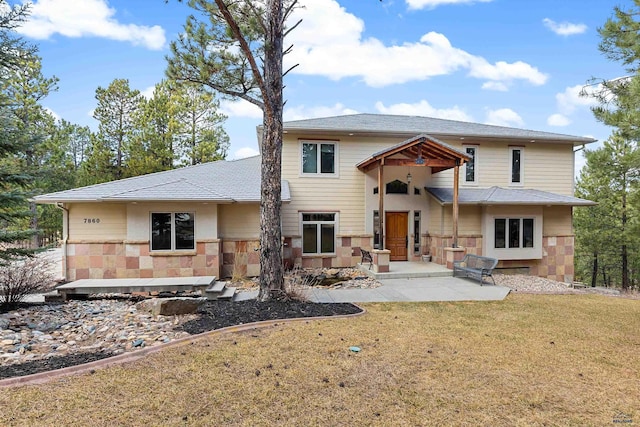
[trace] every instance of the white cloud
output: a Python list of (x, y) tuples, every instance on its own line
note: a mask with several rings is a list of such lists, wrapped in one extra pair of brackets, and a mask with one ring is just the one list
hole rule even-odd
[(502, 126), (513, 127), (519, 127), (524, 126), (524, 122), (522, 118), (514, 111), (508, 108), (501, 108), (503, 109), (492, 110), (488, 110), (486, 114), (486, 124)]
[(114, 16), (116, 11), (108, 6), (107, 0), (84, 0), (80, 1), (60, 0), (36, 0), (32, 3), (29, 20), (16, 30), (26, 36), (37, 39), (47, 39), (57, 33), (67, 37), (101, 37), (114, 40), (125, 41), (151, 49), (158, 50), (163, 48), (166, 40), (164, 29), (158, 25), (150, 26), (144, 26), (120, 23)]
[(508, 91), (508, 86), (505, 84), (501, 82), (489, 81), (490, 82), (486, 82), (482, 85), (482, 89), (500, 91)]
[(142, 96), (148, 100), (153, 98), (155, 89), (155, 84), (154, 86), (150, 86), (140, 92)]
[(246, 101), (242, 100), (232, 101), (226, 100), (222, 100), (220, 104), (220, 109), (222, 113), (229, 117), (243, 117), (255, 119), (262, 119), (263, 113), (261, 109), (255, 105)]
[(567, 117), (561, 114), (557, 113), (548, 117), (547, 122), (548, 126), (553, 126), (560, 127), (567, 126), (571, 124), (571, 120)]
[(345, 107), (342, 103), (337, 103), (332, 106), (323, 106), (307, 107), (303, 105), (285, 109), (284, 114), (284, 119), (288, 121), (322, 117), (328, 117), (342, 115), (357, 114), (358, 111)]
[(421, 9), (425, 8), (432, 9), (436, 7), (441, 5), (452, 4), (471, 4), (479, 2), (490, 2), (493, 0), (405, 0), (410, 9)]
[(442, 33), (430, 32), (422, 36), (419, 41), (392, 45), (386, 45), (375, 37), (363, 38), (364, 22), (339, 5), (335, 0), (306, 0), (303, 8), (297, 9), (292, 21), (303, 20), (303, 24), (294, 30), (286, 42), (294, 45), (293, 51), (285, 57), (285, 69), (299, 63), (292, 73), (324, 76), (334, 80), (346, 78), (360, 78), (369, 86), (378, 87), (428, 79), (437, 76), (448, 75), (461, 70), (467, 70), (468, 76), (487, 81), (488, 87), (505, 89), (515, 81), (523, 81), (536, 85), (543, 85), (548, 77), (535, 67), (521, 61), (510, 63), (503, 61), (492, 63), (481, 57), (452, 46), (449, 40)]
[(244, 147), (235, 151), (234, 156), (233, 154), (233, 159), (240, 159), (255, 156), (259, 154), (259, 151), (253, 148), (249, 147)]
[(48, 107), (44, 107), (45, 111), (51, 115), (56, 121), (59, 121), (61, 118), (59, 114), (58, 114), (54, 111)]
[(579, 95), (584, 88), (590, 94), (601, 89), (601, 85), (597, 85), (596, 87), (590, 86), (586, 87), (582, 85), (576, 85), (574, 86), (568, 87), (562, 92), (556, 94), (556, 99), (559, 112), (564, 115), (572, 114), (578, 107), (589, 107), (597, 104), (597, 100), (591, 96), (584, 97)]
[(584, 24), (576, 24), (568, 22), (562, 22), (558, 23), (548, 18), (543, 18), (543, 24), (557, 35), (566, 36), (585, 33), (588, 27)]
[(394, 104), (387, 107), (380, 101), (376, 102), (375, 107), (378, 112), (385, 114), (410, 115), (417, 116), (424, 116), (445, 119), (472, 122), (474, 119), (458, 106), (446, 109), (437, 109), (432, 106), (425, 100), (420, 100), (422, 101), (412, 104), (402, 103), (398, 104)]

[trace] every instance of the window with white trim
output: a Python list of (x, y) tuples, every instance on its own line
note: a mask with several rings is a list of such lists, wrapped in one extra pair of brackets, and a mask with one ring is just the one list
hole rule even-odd
[(494, 237), (494, 248), (499, 249), (503, 249), (534, 248), (534, 218), (495, 218)]
[(524, 149), (521, 147), (509, 147), (510, 177), (510, 181), (509, 181), (511, 185), (523, 185), (523, 163)]
[(477, 163), (478, 147), (474, 145), (463, 145), (464, 152), (472, 159), (465, 163), (464, 183), (469, 184), (477, 184)]
[(336, 213), (301, 213), (302, 239), (303, 255), (335, 254), (336, 226)]
[(305, 141), (301, 143), (301, 153), (302, 175), (336, 175), (337, 144), (334, 142), (311, 142)]
[(188, 212), (161, 212), (157, 213), (151, 213), (151, 228), (150, 233), (151, 251), (168, 251), (191, 250), (195, 250), (195, 214)]

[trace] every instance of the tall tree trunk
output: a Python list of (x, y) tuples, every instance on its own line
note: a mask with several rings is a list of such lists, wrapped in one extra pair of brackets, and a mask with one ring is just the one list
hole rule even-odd
[(283, 19), (282, 0), (269, 0), (266, 5), (267, 27), (267, 33), (264, 62), (266, 94), (264, 101), (263, 130), (261, 168), (261, 215), (260, 219), (261, 231), (260, 242), (261, 246), (260, 261), (261, 270), (259, 300), (264, 301), (271, 298), (280, 296), (284, 290), (284, 277), (282, 257), (281, 212), (281, 168), (282, 140), (283, 74), (282, 70), (283, 34), (284, 29)]
[(597, 282), (598, 268), (598, 253), (594, 251), (593, 256), (593, 265), (591, 283), (591, 287), (596, 287)]
[(628, 266), (628, 254), (626, 241), (627, 237), (626, 229), (627, 221), (627, 182), (625, 174), (623, 179), (624, 187), (623, 185), (622, 204), (622, 238), (624, 243), (621, 248), (622, 274), (622, 289), (626, 291), (629, 287)]
[(624, 244), (621, 249), (622, 273), (622, 290), (628, 290), (629, 288), (628, 262), (628, 249), (626, 244)]

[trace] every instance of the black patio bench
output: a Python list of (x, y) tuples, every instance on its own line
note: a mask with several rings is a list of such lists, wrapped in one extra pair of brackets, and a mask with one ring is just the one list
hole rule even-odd
[(484, 282), (484, 277), (490, 277), (495, 285), (495, 281), (492, 275), (493, 270), (495, 269), (498, 263), (498, 260), (494, 258), (486, 257), (470, 254), (466, 254), (464, 258), (460, 261), (455, 261), (453, 275), (455, 277), (460, 277), (457, 273), (461, 274), (464, 277), (470, 277), (479, 281), (481, 286)]
[(371, 252), (366, 250), (362, 248), (360, 248), (361, 254), (361, 265), (364, 265), (365, 262), (369, 262), (369, 270), (371, 270), (373, 261), (372, 257)]

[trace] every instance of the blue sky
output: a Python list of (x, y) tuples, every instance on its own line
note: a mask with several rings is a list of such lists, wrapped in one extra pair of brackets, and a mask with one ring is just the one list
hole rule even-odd
[[(615, 4), (631, 7), (632, 0), (382, 0), (300, 0), (306, 7), (295, 12), (303, 21), (287, 40), (295, 47), (284, 63), (300, 65), (285, 79), (285, 120), (290, 120), (353, 113), (381, 113), (419, 115), (518, 127), (606, 139), (612, 131), (596, 122), (589, 109), (591, 100), (578, 97), (579, 90), (591, 77), (614, 78), (625, 74), (620, 66), (605, 59), (597, 49), (599, 38), (597, 30), (611, 15)], [(147, 94), (164, 76), (169, 42), (175, 39), (192, 9), (176, 0), (40, 0), (33, 0), (31, 20), (18, 30), (27, 39), (38, 45), (45, 76), (56, 75), (60, 80), (59, 89), (42, 103), (58, 116), (72, 122), (98, 128), (90, 113), (95, 107), (95, 89), (105, 87), (115, 78), (128, 78), (131, 86)], [(261, 112), (246, 102), (224, 102), (221, 109), (230, 117), (224, 125), (231, 139), (230, 159), (257, 153), (255, 126), (261, 123)]]

